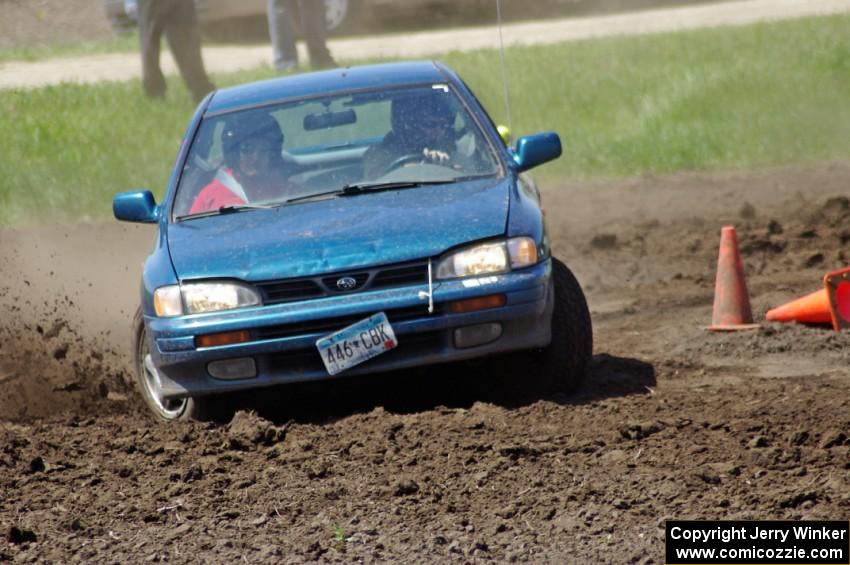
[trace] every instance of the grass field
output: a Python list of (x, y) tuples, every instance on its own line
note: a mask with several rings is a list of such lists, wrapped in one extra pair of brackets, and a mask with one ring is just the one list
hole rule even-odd
[(69, 57), (118, 52), (137, 52), (139, 48), (138, 33), (129, 33), (117, 36), (110, 40), (100, 41), (86, 41), (73, 43), (41, 44), (32, 46), (0, 49), (0, 63), (12, 61), (32, 61), (56, 57)]
[[(849, 16), (839, 16), (760, 25), (639, 37), (614, 38), (538, 47), (511, 48), (506, 52), (514, 135), (554, 129), (563, 137), (565, 156), (539, 169), (538, 178), (551, 183), (559, 179), (751, 167), (847, 158), (850, 153), (850, 51)], [(148, 186), (161, 196), (181, 137), (193, 108), (180, 80), (172, 76), (166, 102), (145, 100), (138, 81), (87, 86), (65, 86), (26, 91), (0, 91), (0, 109), (5, 121), (0, 146), (0, 225), (16, 225), (46, 218), (72, 220), (81, 216), (108, 217), (114, 192)], [(499, 123), (506, 123), (498, 51), (449, 52), (443, 59), (460, 73)], [(270, 70), (263, 70), (213, 77), (220, 86), (273, 76)]]

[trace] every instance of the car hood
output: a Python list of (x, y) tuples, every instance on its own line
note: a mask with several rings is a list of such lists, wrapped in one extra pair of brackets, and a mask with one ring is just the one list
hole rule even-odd
[(179, 279), (235, 278), (247, 281), (259, 281), (308, 276), (436, 256), (450, 248), (464, 243), (505, 234), (510, 197), (511, 177), (380, 192), (301, 203), (266, 210), (245, 211), (188, 220), (168, 225), (169, 250)]

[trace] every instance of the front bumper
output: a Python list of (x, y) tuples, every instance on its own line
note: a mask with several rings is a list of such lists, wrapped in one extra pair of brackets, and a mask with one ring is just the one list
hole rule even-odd
[[(551, 279), (551, 259), (530, 268), (510, 273), (467, 279), (435, 282), (433, 287), (434, 313), (428, 314), (428, 300), (420, 295), (428, 291), (426, 284), (215, 313), (166, 318), (146, 317), (152, 360), (159, 373), (162, 399), (172, 399), (235, 391), (296, 382), (331, 378), (325, 369), (315, 345), (317, 340), (354, 322), (380, 311), (387, 313), (399, 343), (398, 347), (339, 374), (350, 376), (481, 357), (493, 354), (547, 346), (551, 340), (550, 324), (554, 301)], [(502, 324), (502, 336), (486, 345), (457, 349), (453, 337), (454, 329), (493, 322)], [(209, 362), (247, 357), (253, 358), (257, 369), (256, 377), (235, 380), (213, 378), (206, 369)], [(493, 294), (505, 294), (507, 303), (501, 307), (460, 314), (450, 313), (446, 307), (449, 302)], [(251, 331), (252, 341), (233, 345), (203, 348), (195, 348), (195, 336), (240, 330)]]

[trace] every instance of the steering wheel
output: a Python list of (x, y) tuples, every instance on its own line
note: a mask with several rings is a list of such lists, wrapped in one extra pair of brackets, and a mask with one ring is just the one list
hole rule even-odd
[(395, 159), (385, 167), (382, 170), (378, 177), (384, 176), (397, 169), (412, 163), (424, 161), (425, 157), (420, 153), (409, 153)]

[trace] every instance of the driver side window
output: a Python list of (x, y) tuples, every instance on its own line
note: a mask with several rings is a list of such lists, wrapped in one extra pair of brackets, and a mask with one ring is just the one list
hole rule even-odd
[(184, 168), (179, 191), (176, 196), (174, 208), (176, 217), (187, 214), (197, 196), (201, 191), (212, 179), (217, 169), (223, 162), (222, 137), (225, 127), (224, 120), (218, 120), (212, 128), (202, 128), (193, 146), (193, 150)]

